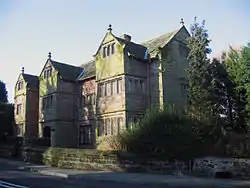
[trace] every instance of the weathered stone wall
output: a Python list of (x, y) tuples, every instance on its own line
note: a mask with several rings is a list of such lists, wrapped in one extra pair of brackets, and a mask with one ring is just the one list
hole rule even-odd
[(26, 136), (29, 138), (34, 138), (38, 136), (38, 124), (39, 106), (39, 93), (38, 88), (36, 89), (32, 89), (28, 88), (27, 91), (27, 119)]
[(232, 176), (237, 177), (250, 177), (250, 159), (243, 159), (225, 158), (208, 157), (204, 158), (196, 159), (194, 161), (193, 169), (193, 173), (204, 176), (216, 177), (218, 172), (219, 173), (224, 172), (229, 172)]
[[(14, 107), (14, 111), (15, 123), (16, 125), (21, 124), (23, 124), (22, 129), (23, 127), (23, 135), (18, 135), (20, 136), (24, 136), (26, 124), (26, 114), (27, 116), (26, 109), (26, 100), (27, 95), (26, 90), (27, 92), (26, 84), (21, 74), (20, 74), (19, 78), (17, 82), (17, 83), (22, 81), (23, 83), (23, 89), (19, 90), (18, 89), (17, 84), (15, 87), (15, 92)], [(21, 112), (20, 114), (17, 114), (17, 105), (20, 104), (22, 105)], [(18, 127), (15, 127), (15, 131), (17, 134), (17, 131)]]
[(186, 39), (189, 35), (185, 29), (183, 27), (178, 33), (169, 43), (168, 45), (161, 50), (161, 57), (162, 65), (164, 70), (163, 75), (163, 93), (164, 103), (167, 104), (167, 103), (174, 104), (178, 108), (183, 108), (184, 105), (185, 107), (186, 101), (186, 96), (184, 92), (183, 94), (183, 84), (187, 84), (187, 75), (186, 71), (185, 71), (188, 66), (188, 62), (187, 59), (188, 53), (186, 45)]

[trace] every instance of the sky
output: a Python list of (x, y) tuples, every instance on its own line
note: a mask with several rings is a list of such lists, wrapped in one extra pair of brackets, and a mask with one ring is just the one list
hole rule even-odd
[(107, 30), (109, 24), (112, 24), (113, 33), (119, 36), (126, 33), (132, 36), (132, 41), (139, 43), (172, 31), (180, 27), (180, 20), (182, 17), (188, 30), (196, 15), (199, 23), (206, 19), (206, 24), (211, 40), (212, 55), (217, 56), (223, 51), (228, 49), (229, 45), (238, 46), (244, 45), (250, 41), (250, 0), (211, 0), (207, 1), (195, 0), (184, 1), (184, 0), (175, 1), (171, 0), (128, 0), (124, 1), (112, 0), (21, 0), (0, 0), (0, 80), (6, 83), (8, 94), (8, 98), (10, 102), (14, 102), (14, 87), (23, 66), (26, 73), (39, 75), (48, 57), (48, 52), (52, 52), (52, 59), (74, 65), (79, 65), (91, 59), (96, 51)]

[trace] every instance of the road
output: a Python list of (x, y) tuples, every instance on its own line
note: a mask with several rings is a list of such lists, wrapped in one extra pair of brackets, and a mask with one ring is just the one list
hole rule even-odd
[[(129, 188), (169, 188), (167, 187), (191, 188), (200, 187), (200, 186), (196, 186), (191, 183), (184, 185), (179, 186), (171, 184), (154, 184), (148, 185), (150, 184), (126, 183), (122, 182), (122, 183), (111, 181), (90, 180), (72, 179), (63, 178), (52, 176), (47, 176), (36, 173), (31, 172), (18, 169), (18, 165), (11, 163), (11, 164), (5, 161), (0, 159), (0, 188)], [(226, 188), (239, 187), (249, 187), (249, 184), (245, 186), (244, 185), (236, 186), (235, 185), (229, 186), (213, 185), (201, 186), (207, 188), (218, 187)]]

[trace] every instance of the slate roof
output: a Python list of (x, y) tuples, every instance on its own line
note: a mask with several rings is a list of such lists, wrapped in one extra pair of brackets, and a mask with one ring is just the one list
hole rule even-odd
[[(140, 44), (135, 43), (130, 41), (128, 41), (122, 38), (114, 36), (120, 43), (125, 44), (125, 49), (132, 55), (140, 59), (144, 59), (145, 53), (148, 48), (148, 52), (151, 56), (151, 57), (155, 55), (159, 47), (164, 47), (176, 34), (180, 29), (179, 29), (172, 32), (162, 35), (158, 37), (142, 43)], [(71, 81), (82, 80), (95, 76), (96, 67), (95, 66), (95, 61), (91, 60), (83, 64), (79, 67), (74, 66), (50, 60), (55, 69), (59, 72), (60, 75), (63, 79)]]
[(117, 37), (116, 38), (120, 43), (125, 44), (125, 49), (132, 55), (140, 59), (144, 59), (145, 53), (147, 49), (146, 47), (139, 44), (134, 43), (130, 41), (128, 41), (124, 39)]
[(87, 62), (81, 65), (81, 66), (84, 70), (84, 72), (80, 77), (78, 80), (83, 80), (87, 78), (89, 78), (96, 75), (94, 74), (96, 73), (95, 70), (96, 70), (95, 65), (95, 61), (93, 60), (91, 60)]
[(28, 85), (28, 87), (33, 88), (38, 88), (39, 86), (39, 81), (38, 76), (27, 74), (23, 73), (25, 74), (22, 74), (24, 80)]
[(63, 63), (52, 60), (50, 60), (50, 61), (53, 66), (58, 72), (59, 74), (62, 78), (63, 79), (69, 81), (76, 81), (76, 80), (80, 74), (83, 70), (83, 68), (81, 67), (79, 67)]
[(151, 57), (155, 55), (157, 51), (157, 50), (160, 46), (161, 48), (163, 47), (170, 42), (170, 41), (177, 33), (180, 29), (176, 30), (172, 32), (165, 34), (153, 39), (147, 41), (140, 44), (148, 48), (148, 51), (151, 56)]

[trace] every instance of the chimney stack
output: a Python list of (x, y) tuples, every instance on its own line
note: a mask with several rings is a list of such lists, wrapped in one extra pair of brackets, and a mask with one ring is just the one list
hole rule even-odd
[(121, 38), (125, 40), (130, 42), (131, 40), (131, 36), (127, 34), (125, 34), (120, 37)]

